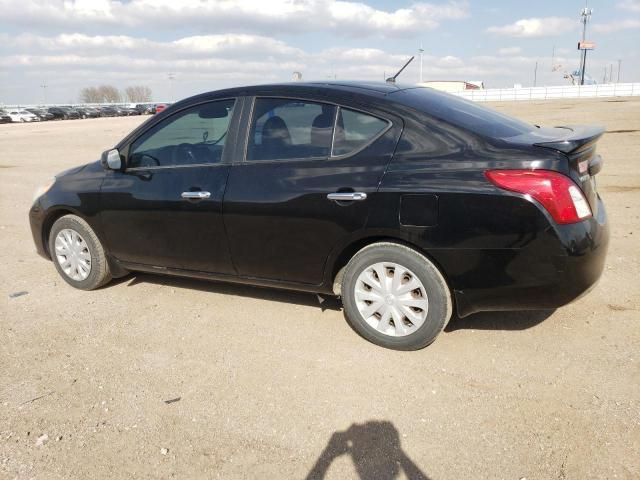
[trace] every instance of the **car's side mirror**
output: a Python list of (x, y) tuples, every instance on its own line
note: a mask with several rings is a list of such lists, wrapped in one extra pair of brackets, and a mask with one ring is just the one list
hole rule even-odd
[(119, 151), (116, 149), (110, 149), (112, 150), (105, 151), (102, 155), (101, 163), (105, 169), (116, 170), (121, 170), (122, 166), (122, 160)]

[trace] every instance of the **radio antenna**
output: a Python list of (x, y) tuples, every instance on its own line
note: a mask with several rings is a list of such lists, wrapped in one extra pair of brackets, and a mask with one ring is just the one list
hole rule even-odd
[(397, 78), (410, 63), (414, 60), (414, 56), (412, 56), (397, 73), (393, 76), (386, 79), (387, 84), (388, 83), (395, 83)]

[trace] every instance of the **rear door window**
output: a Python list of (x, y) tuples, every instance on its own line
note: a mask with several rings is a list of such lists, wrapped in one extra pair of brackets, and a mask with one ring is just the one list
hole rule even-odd
[(272, 98), (256, 98), (254, 106), (254, 113), (250, 128), (249, 139), (247, 147), (247, 161), (266, 161), (275, 160), (327, 158), (331, 153), (331, 146), (336, 107), (331, 105), (303, 100)]
[(363, 148), (376, 139), (389, 125), (388, 121), (360, 112), (340, 107), (336, 124), (336, 129), (334, 138), (332, 155), (335, 156), (347, 155), (355, 152)]

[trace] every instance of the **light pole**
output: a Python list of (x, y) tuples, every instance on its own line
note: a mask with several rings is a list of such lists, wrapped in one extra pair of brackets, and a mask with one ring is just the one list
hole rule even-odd
[(424, 50), (421, 43), (421, 45), (420, 48), (418, 50), (420, 58), (419, 81), (421, 83), (423, 83), (423, 56)]
[[(590, 17), (592, 13), (592, 9), (591, 9), (586, 6), (581, 10), (581, 21), (583, 24), (582, 42), (585, 42), (586, 38), (586, 34), (587, 24)], [(586, 49), (582, 47), (581, 70), (581, 76), (580, 85), (584, 85), (584, 81), (586, 66)]]
[(612, 76), (612, 72), (613, 64), (610, 64), (609, 73), (609, 83), (613, 83)]
[(170, 100), (172, 103), (173, 101), (173, 82), (175, 78), (175, 74), (171, 72), (167, 73), (170, 84), (169, 94)]
[(534, 73), (534, 79), (533, 86), (536, 87), (537, 85), (537, 77), (538, 61), (535, 62)]
[(619, 83), (620, 81), (621, 62), (621, 59), (618, 59), (618, 65), (617, 78), (616, 83)]
[(46, 88), (49, 86), (44, 83), (39, 86), (42, 88), (43, 94), (43, 105), (46, 105)]

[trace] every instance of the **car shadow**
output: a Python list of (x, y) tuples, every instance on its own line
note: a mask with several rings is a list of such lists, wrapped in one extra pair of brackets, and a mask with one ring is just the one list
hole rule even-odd
[(145, 273), (131, 273), (118, 279), (112, 280), (111, 285), (126, 283), (129, 288), (143, 283), (169, 287), (244, 297), (314, 307), (318, 307), (323, 311), (329, 310), (338, 311), (342, 310), (342, 304), (338, 298), (331, 296), (319, 295), (312, 293), (247, 285), (241, 284), (227, 283), (189, 278), (160, 275)]
[(463, 329), (488, 330), (504, 330), (508, 331), (525, 330), (533, 327), (543, 322), (553, 314), (556, 310), (551, 309), (547, 310), (513, 311), (482, 312), (470, 315), (464, 318), (461, 318), (454, 314), (449, 323), (445, 328), (444, 332), (451, 332)]
[(353, 424), (347, 430), (334, 432), (312, 468), (306, 477), (306, 480), (323, 480), (334, 460), (344, 455), (350, 456), (358, 476), (362, 480), (391, 480), (397, 478), (401, 471), (410, 480), (429, 480), (428, 476), (418, 467), (402, 449), (399, 432), (390, 421), (369, 421), (362, 424)]
[[(131, 273), (125, 276), (111, 281), (109, 285), (115, 285), (125, 283), (130, 287), (144, 283), (183, 289), (191, 289), (205, 292), (244, 297), (320, 308), (323, 311), (343, 311), (341, 300), (337, 297), (297, 291), (232, 283), (227, 283), (183, 277), (160, 275), (156, 275), (149, 273)], [(539, 311), (489, 312), (484, 312), (473, 314), (465, 318), (461, 318), (454, 314), (444, 331), (449, 332), (465, 329), (488, 330), (504, 330), (509, 331), (524, 330), (536, 326), (551, 316), (556, 310), (538, 310)]]

